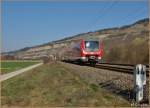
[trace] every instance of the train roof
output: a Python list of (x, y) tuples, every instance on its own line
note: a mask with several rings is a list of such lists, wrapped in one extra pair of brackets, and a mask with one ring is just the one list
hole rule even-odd
[(91, 38), (87, 39), (82, 39), (85, 41), (101, 41), (99, 39)]

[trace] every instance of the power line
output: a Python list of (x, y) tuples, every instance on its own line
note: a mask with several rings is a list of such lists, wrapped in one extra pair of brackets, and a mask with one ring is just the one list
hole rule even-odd
[[(138, 9), (131, 13), (127, 14), (125, 18), (124, 17), (122, 21), (125, 22), (129, 20), (131, 18), (137, 17), (138, 16), (142, 14), (147, 10), (143, 9), (140, 9), (142, 8)], [(135, 13), (135, 14), (134, 15), (134, 13)], [(147, 14), (148, 14), (148, 13), (147, 12)]]
[(109, 7), (102, 9), (104, 10), (102, 14), (99, 14), (101, 15), (97, 17), (97, 18), (93, 23), (89, 24), (90, 29), (91, 28), (98, 22), (100, 21), (98, 20), (103, 21), (99, 19), (105, 18), (104, 17), (114, 5), (116, 5), (117, 2), (119, 2), (119, 0), (115, 0), (117, 1), (113, 1), (113, 2)]
[[(123, 22), (127, 21), (132, 18), (136, 17), (144, 13), (146, 10), (141, 8), (142, 7), (138, 8), (134, 11), (133, 11), (130, 13), (129, 13), (124, 17), (122, 19)], [(104, 9), (103, 13), (99, 16), (97, 18), (91, 25), (88, 26), (91, 28), (96, 25), (97, 22), (102, 21), (102, 17), (103, 19), (105, 15), (109, 12), (112, 7), (113, 9), (114, 4), (115, 6), (117, 2), (119, 2), (119, 0), (117, 1), (115, 1), (108, 7), (105, 9)], [(147, 14), (148, 14), (148, 13), (147, 12)], [(121, 18), (120, 17), (120, 19), (121, 19)], [(101, 19), (101, 20), (100, 21), (100, 19)]]

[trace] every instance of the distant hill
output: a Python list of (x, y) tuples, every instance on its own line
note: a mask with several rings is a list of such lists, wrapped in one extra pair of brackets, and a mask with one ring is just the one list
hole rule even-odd
[(103, 62), (132, 63), (145, 63), (145, 64), (149, 62), (148, 58), (149, 56), (148, 50), (149, 30), (148, 31), (149, 18), (144, 18), (146, 19), (139, 20), (132, 24), (123, 26), (121, 27), (117, 27), (105, 29), (97, 30), (93, 32), (89, 32), (75, 35), (76, 36), (67, 37), (63, 39), (51, 42), (46, 43), (41, 45), (30, 47), (25, 48), (15, 51), (13, 51), (5, 53), (6, 54), (12, 54), (18, 57), (19, 58), (29, 59), (30, 58), (34, 59), (39, 58), (43, 56), (47, 56), (54, 55), (58, 57), (56, 58), (62, 59), (65, 54), (66, 50), (73, 44), (80, 41), (83, 38), (95, 38), (103, 41), (104, 47), (104, 55), (102, 61)]

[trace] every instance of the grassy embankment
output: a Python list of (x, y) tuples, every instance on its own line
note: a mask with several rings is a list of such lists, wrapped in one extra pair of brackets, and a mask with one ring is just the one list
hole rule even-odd
[(129, 104), (127, 101), (120, 97), (112, 94), (105, 90), (104, 90), (97, 86), (93, 84), (88, 84), (83, 81), (80, 77), (72, 73), (76, 73), (71, 71), (73, 71), (72, 69), (66, 68), (62, 65), (58, 63), (55, 63), (51, 64), (43, 65), (39, 67), (15, 77), (10, 79), (3, 82), (2, 83), (2, 105), (5, 106), (129, 106)]
[(104, 55), (102, 59), (104, 59), (104, 61), (112, 63), (118, 63), (133, 64), (149, 64), (149, 57), (148, 44), (148, 40), (147, 42), (144, 38), (140, 38), (138, 37), (136, 38), (130, 42), (126, 43), (120, 43), (118, 42), (119, 45), (117, 45), (110, 49), (109, 48), (105, 48), (104, 51)]
[(28, 60), (24, 61), (18, 60), (3, 60), (5, 61), (1, 61), (1, 74), (5, 74), (13, 71), (19, 70), (19, 69), (23, 68), (36, 64), (40, 62), (41, 61), (34, 61)]

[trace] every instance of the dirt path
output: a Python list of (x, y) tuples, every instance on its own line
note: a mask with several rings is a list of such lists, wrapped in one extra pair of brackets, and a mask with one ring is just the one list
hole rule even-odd
[(44, 63), (40, 63), (33, 65), (19, 70), (13, 72), (7, 73), (9, 74), (0, 75), (0, 82), (8, 79), (22, 73), (32, 69), (39, 66), (43, 64)]

